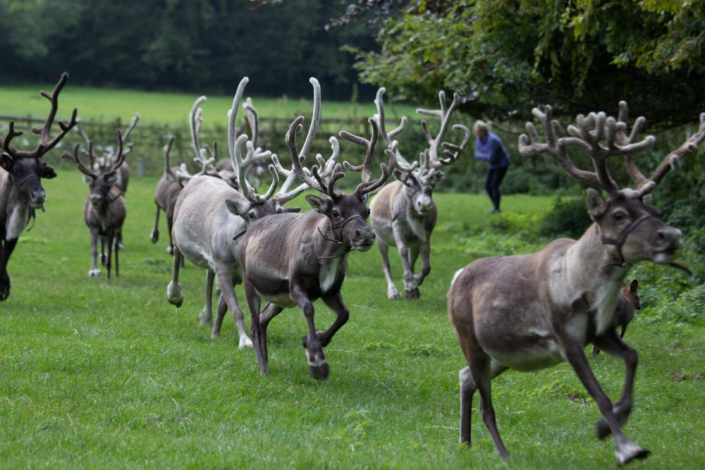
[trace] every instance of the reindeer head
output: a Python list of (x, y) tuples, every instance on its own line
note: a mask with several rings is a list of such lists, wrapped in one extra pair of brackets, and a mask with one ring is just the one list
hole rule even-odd
[[(422, 120), (422, 128), (429, 144), (429, 148), (421, 152), (419, 160), (410, 164), (401, 154), (397, 147), (397, 142), (392, 140), (404, 130), (407, 123), (406, 117), (403, 117), (399, 126), (388, 133), (386, 130), (383, 98), (386, 88), (379, 88), (374, 102), (377, 108), (377, 113), (373, 118), (377, 123), (381, 135), (389, 150), (393, 152), (396, 165), (394, 172), (394, 177), (405, 185), (404, 191), (409, 199), (414, 210), (420, 215), (424, 215), (433, 209), (434, 203), (432, 197), (432, 193), (436, 183), (444, 177), (441, 167), (454, 163), (471, 138), (469, 128), (458, 124), (454, 125), (453, 129), (463, 131), (465, 135), (461, 144), (457, 145), (443, 141), (449, 125), (451, 115), (461, 101), (460, 95), (456, 94), (449, 108), (443, 91), (439, 92), (440, 110), (417, 109), (418, 114), (436, 116), (441, 119), (441, 125), (438, 133), (434, 138), (428, 129), (426, 122)], [(438, 151), (441, 145), (447, 158), (439, 158)]]
[(300, 129), (304, 118), (300, 116), (293, 121), (286, 135), (286, 141), (290, 151), (294, 170), (305, 184), (321, 193), (321, 196), (308, 195), (306, 199), (313, 210), (329, 219), (332, 233), (332, 240), (358, 251), (368, 251), (375, 242), (375, 233), (367, 223), (370, 212), (366, 205), (368, 194), (381, 187), (389, 177), (394, 167), (394, 154), (387, 151), (389, 161), (387, 165), (381, 164), (382, 175), (377, 180), (371, 180), (371, 161), (379, 134), (377, 124), (373, 118), (369, 120), (372, 127), (372, 137), (368, 140), (345, 131), (340, 132), (341, 137), (365, 148), (365, 156), (362, 165), (355, 166), (344, 161), (344, 166), (347, 170), (361, 172), (362, 181), (352, 194), (344, 194), (335, 188), (335, 183), (346, 175), (341, 170), (341, 164), (336, 162), (339, 152), (337, 139), (331, 138), (333, 154), (327, 162), (318, 154), (317, 158), (318, 164), (311, 167), (310, 171), (303, 167), (303, 161), (310, 148), (320, 121), (321, 92), (319, 83), (314, 77), (310, 81), (314, 89), (314, 110), (311, 125), (301, 152), (297, 150), (295, 135)]
[[(532, 113), (541, 120), (546, 134), (546, 143), (540, 142), (536, 129), (532, 123), (527, 123), (526, 127), (532, 143), (526, 135), (522, 135), (519, 140), (520, 153), (524, 156), (531, 156), (541, 153), (548, 153), (574, 178), (603, 190), (610, 196), (606, 200), (593, 188), (587, 190), (586, 201), (589, 214), (596, 224), (602, 241), (618, 265), (630, 264), (646, 260), (661, 264), (670, 264), (674, 260), (676, 252), (682, 243), (681, 231), (665, 224), (658, 219), (656, 209), (647, 204), (651, 192), (670, 169), (678, 166), (681, 156), (694, 149), (705, 139), (705, 113), (701, 114), (699, 132), (691, 137), (680, 147), (669, 154), (650, 177), (646, 178), (636, 167), (633, 155), (650, 147), (656, 141), (652, 135), (637, 142), (637, 137), (646, 120), (641, 116), (635, 121), (631, 132), (627, 131), (628, 110), (627, 103), (623, 101), (619, 103), (619, 115), (616, 119), (601, 112), (577, 117), (576, 124), (568, 127), (569, 137), (564, 137), (563, 130), (559, 122), (551, 119), (551, 108), (547, 106), (544, 113), (536, 107)], [(608, 173), (606, 161), (611, 156), (623, 156), (626, 168), (636, 187), (620, 189)], [(593, 160), (595, 171), (591, 172), (579, 169), (574, 165), (567, 152), (567, 147), (578, 147), (588, 153)]]
[(115, 158), (109, 166), (99, 166), (99, 170), (94, 170), (96, 157), (93, 151), (93, 145), (92, 141), (88, 140), (88, 148), (86, 152), (89, 158), (90, 163), (88, 167), (83, 164), (79, 157), (80, 149), (80, 143), (74, 147), (73, 155), (67, 152), (61, 156), (74, 162), (79, 170), (85, 175), (87, 183), (90, 189), (89, 199), (90, 203), (93, 207), (98, 209), (107, 207), (111, 201), (110, 191), (117, 181), (117, 170), (122, 165), (125, 160), (125, 154), (121, 132), (117, 129), (117, 149), (115, 153)]
[(56, 146), (59, 142), (76, 124), (76, 109), (73, 110), (71, 120), (67, 125), (59, 120), (60, 133), (51, 140), (50, 135), (51, 130), (58, 108), (58, 97), (68, 79), (68, 74), (64, 73), (51, 94), (44, 92), (40, 94), (51, 102), (51, 109), (43, 127), (39, 129), (32, 129), (33, 133), (40, 135), (40, 143), (37, 148), (31, 151), (19, 151), (12, 144), (13, 139), (22, 135), (24, 133), (15, 131), (14, 122), (10, 122), (8, 134), (4, 139), (0, 139), (3, 151), (0, 157), (0, 166), (10, 174), (12, 184), (24, 202), (34, 209), (38, 208), (43, 210), (46, 194), (41, 184), (41, 179), (50, 179), (57, 176), (53, 168), (40, 158)]

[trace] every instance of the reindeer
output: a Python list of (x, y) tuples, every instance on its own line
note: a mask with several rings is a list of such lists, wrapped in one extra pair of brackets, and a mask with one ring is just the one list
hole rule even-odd
[[(112, 151), (104, 151), (102, 156), (94, 159), (93, 166), (93, 170), (98, 173), (107, 171), (116, 160), (116, 153)], [(121, 166), (117, 169), (115, 186), (124, 194), (126, 194), (130, 176), (130, 169), (126, 159)], [(123, 134), (123, 141), (127, 142), (131, 134), (141, 117), (138, 112), (133, 118)], [(77, 128), (78, 132), (84, 140), (87, 148), (90, 140), (82, 128), (79, 121)], [(125, 156), (132, 151), (133, 142), (129, 142), (124, 152)], [(89, 183), (89, 179), (85, 179), (86, 183)]]
[(23, 132), (15, 131), (14, 121), (10, 121), (8, 133), (0, 142), (3, 152), (0, 156), (0, 194), (0, 301), (6, 300), (10, 296), (11, 282), (7, 270), (9, 260), (16, 246), (19, 237), (31, 219), (35, 218), (37, 208), (43, 210), (47, 195), (41, 184), (41, 179), (50, 179), (56, 177), (55, 170), (41, 158), (60, 142), (76, 124), (77, 109), (74, 109), (69, 123), (57, 122), (61, 130), (52, 140), (50, 134), (58, 109), (59, 96), (68, 79), (68, 74), (64, 73), (51, 94), (44, 92), (40, 94), (51, 102), (50, 112), (41, 129), (32, 129), (32, 132), (40, 136), (40, 144), (32, 151), (20, 151), (12, 145), (13, 139), (22, 136)]
[[(118, 170), (125, 160), (125, 154), (123, 144), (123, 137), (117, 129), (117, 151), (111, 164), (96, 171), (94, 165), (96, 156), (93, 152), (93, 143), (89, 139), (87, 152), (90, 162), (88, 168), (79, 160), (80, 144), (75, 145), (73, 153), (65, 152), (62, 157), (72, 161), (83, 174), (89, 178), (89, 184), (90, 192), (84, 205), (84, 220), (91, 233), (92, 257), (92, 266), (88, 273), (89, 277), (99, 277), (101, 272), (97, 264), (97, 245), (100, 238), (101, 252), (101, 263), (106, 267), (108, 280), (111, 274), (111, 262), (113, 250), (115, 255), (115, 276), (119, 277), (119, 242), (123, 225), (126, 217), (126, 207), (122, 191), (116, 186)], [(105, 249), (106, 243), (108, 252), (106, 258)]]
[[(559, 121), (551, 119), (551, 107), (532, 112), (543, 124), (547, 142), (540, 142), (537, 130), (530, 121), (526, 126), (530, 138), (523, 134), (518, 141), (523, 157), (546, 153), (552, 156), (570, 176), (607, 192), (609, 198), (605, 199), (593, 187), (586, 191), (586, 204), (593, 223), (579, 240), (557, 239), (539, 252), (527, 255), (487, 258), (476, 261), (456, 273), (448, 294), (449, 318), (469, 366), (460, 371), (461, 405), (460, 440), (470, 445), (471, 402), (475, 391), (480, 391), (482, 417), (501, 456), (506, 458), (507, 452), (497, 429), (490, 388), (491, 380), (506, 370), (533, 371), (549, 367), (565, 360), (570, 364), (601, 412), (602, 418), (597, 425), (598, 439), (614, 434), (617, 462), (621, 465), (633, 459), (648, 457), (649, 451), (630, 441), (621, 430), (632, 409), (632, 394), (638, 357), (635, 350), (622, 341), (616, 330), (618, 320), (615, 313), (623, 280), (633, 264), (644, 261), (681, 267), (672, 262), (682, 241), (681, 231), (665, 224), (657, 218), (655, 209), (643, 201), (687, 152), (695, 149), (705, 138), (705, 113), (701, 114), (699, 131), (666, 157), (650, 177), (645, 177), (636, 166), (633, 155), (654, 143), (653, 135), (637, 142), (637, 137), (645, 122), (643, 117), (638, 118), (628, 133), (628, 104), (620, 102), (618, 119), (601, 113), (577, 116), (576, 124), (568, 127), (569, 136), (565, 136)], [(588, 342), (610, 354), (622, 358), (627, 366), (624, 389), (619, 401), (612, 403), (600, 386), (582, 350)], [(614, 156), (623, 156), (627, 171), (637, 188), (620, 189), (609, 175), (605, 160)], [(567, 153), (568, 147), (579, 147), (593, 159), (595, 172), (577, 169)]]
[[(238, 107), (248, 80), (246, 76), (239, 84), (229, 116), (228, 144), (233, 165), (242, 192), (238, 192), (221, 179), (200, 175), (189, 182), (179, 196), (174, 213), (173, 237), (175, 245), (172, 280), (167, 289), (167, 300), (178, 307), (183, 303), (183, 297), (178, 279), (182, 257), (207, 270), (206, 305), (199, 317), (202, 324), (210, 323), (212, 319), (212, 307), (211, 302), (213, 283), (216, 276), (221, 293), (218, 309), (218, 316), (212, 331), (212, 337), (218, 337), (227, 308), (232, 312), (239, 331), (239, 348), (251, 347), (252, 343), (247, 334), (244, 325), (243, 314), (232, 286), (240, 282), (240, 267), (237, 249), (249, 222), (265, 215), (299, 209), (293, 208), (282, 208), (282, 204), (295, 197), (306, 189), (305, 184), (287, 193), (294, 179), (287, 173), (287, 182), (276, 198), (272, 198), (279, 181), (279, 176), (274, 165), (268, 166), (274, 182), (263, 196), (258, 195), (247, 182), (245, 175), (247, 168), (255, 162), (273, 158), (271, 152), (257, 152), (248, 137), (243, 134), (236, 138), (235, 125)], [(199, 149), (197, 132), (194, 136), (194, 148)], [(246, 157), (242, 156), (242, 146), (246, 146)], [(192, 125), (192, 131), (199, 127)]]
[[(312, 77), (311, 82), (314, 89), (314, 110), (311, 125), (301, 152), (297, 150), (295, 135), (300, 129), (304, 117), (298, 117), (291, 125), (286, 137), (295, 170), (301, 180), (323, 196), (308, 195), (306, 199), (313, 210), (304, 214), (279, 214), (253, 221), (244, 236), (239, 250), (246, 296), (251, 315), (254, 348), (261, 373), (268, 375), (266, 333), (269, 322), (285, 308), (298, 306), (303, 312), (308, 324), (308, 334), (303, 340), (310, 374), (317, 380), (327, 379), (329, 368), (323, 349), (349, 318), (349, 312), (342, 299), (341, 289), (345, 276), (349, 251), (369, 251), (375, 240), (374, 232), (366, 223), (369, 213), (366, 203), (367, 195), (384, 184), (394, 167), (393, 151), (388, 151), (389, 165), (381, 164), (382, 174), (377, 180), (371, 180), (371, 161), (378, 134), (376, 122), (371, 118), (372, 134), (370, 140), (342, 131), (340, 136), (365, 148), (365, 157), (362, 165), (356, 167), (345, 162), (345, 169), (362, 172), (362, 180), (353, 194), (343, 194), (335, 189), (335, 183), (344, 176), (339, 163), (332, 162), (330, 167), (319, 157), (319, 166), (313, 166), (310, 172), (304, 171), (302, 160), (309, 151), (320, 120), (321, 93), (319, 83)], [(324, 332), (316, 332), (312, 302), (319, 298), (338, 315), (332, 326)], [(271, 303), (260, 315), (260, 303), (262, 298)]]
[[(442, 120), (438, 134), (434, 138), (422, 120), (422, 128), (430, 146), (420, 155), (420, 165), (417, 160), (411, 164), (395, 149), (396, 167), (393, 174), (397, 180), (385, 186), (373, 200), (370, 206), (371, 214), (371, 225), (378, 239), (378, 248), (382, 257), (383, 270), (388, 286), (387, 296), (391, 300), (399, 299), (400, 295), (391, 277), (388, 255), (388, 246), (396, 246), (403, 263), (405, 296), (408, 299), (418, 299), (420, 295), (418, 288), (430, 271), (430, 238), (436, 223), (437, 211), (432, 195), (435, 184), (443, 178), (443, 172), (439, 168), (454, 163), (469, 142), (471, 133), (467, 127), (457, 124), (452, 128), (463, 131), (465, 135), (460, 145), (442, 142), (449, 125), (451, 115), (461, 101), (460, 95), (456, 94), (449, 108), (446, 104), (445, 94), (441, 90), (439, 97), (441, 110), (416, 110), (421, 114), (437, 116)], [(388, 133), (385, 125), (383, 97), (386, 89), (380, 88), (377, 93), (375, 104), (377, 108), (376, 121), (385, 144), (390, 148), (393, 144), (392, 139), (404, 130), (407, 118), (403, 117), (400, 126)], [(422, 261), (422, 272), (414, 275), (414, 266), (420, 253)], [(439, 158), (439, 152), (442, 145), (447, 158)]]

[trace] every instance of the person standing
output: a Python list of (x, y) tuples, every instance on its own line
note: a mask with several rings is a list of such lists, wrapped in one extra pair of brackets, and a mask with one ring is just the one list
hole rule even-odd
[(501, 183), (508, 169), (510, 162), (510, 156), (500, 138), (495, 134), (491, 132), (488, 124), (483, 121), (479, 120), (474, 123), (474, 132), (477, 137), (475, 147), (475, 159), (489, 162), (489, 167), (486, 179), (485, 188), (494, 206), (490, 213), (499, 213), (501, 195), (499, 189)]

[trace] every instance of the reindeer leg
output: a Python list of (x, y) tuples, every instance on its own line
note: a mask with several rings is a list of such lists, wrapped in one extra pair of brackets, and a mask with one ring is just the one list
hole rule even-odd
[(159, 236), (159, 227), (158, 229), (160, 211), (160, 207), (157, 205), (156, 215), (154, 228), (151, 233), (150, 238), (152, 243), (156, 244), (158, 242)]
[(324, 332), (317, 333), (319, 339), (320, 339), (322, 347), (326, 347), (330, 342), (335, 333), (348, 321), (350, 314), (343, 302), (341, 293), (337, 292), (331, 295), (330, 293), (323, 297), (322, 299), (326, 305), (336, 313), (336, 318), (332, 326)]
[(308, 327), (308, 335), (303, 337), (303, 345), (306, 349), (306, 354), (309, 372), (312, 377), (317, 380), (323, 380), (327, 379), (330, 371), (321, 343), (318, 337), (314, 322), (314, 315), (315, 311), (306, 291), (302, 286), (294, 283), (292, 278), (290, 282), (290, 296), (302, 311), (306, 319)]
[(167, 300), (178, 308), (180, 308), (183, 303), (183, 297), (180, 284), (178, 280), (179, 278), (179, 274), (182, 264), (182, 255), (178, 248), (175, 248), (172, 264), (172, 279), (167, 288)]
[(169, 245), (167, 248), (167, 253), (172, 254), (174, 253), (174, 247), (172, 233), (173, 221), (173, 217), (169, 217), (167, 214), (167, 221), (169, 237)]
[(228, 308), (225, 299), (221, 293), (217, 293), (219, 300), (217, 308), (217, 314), (215, 322), (214, 322), (211, 334), (211, 338), (214, 339), (220, 336), (220, 333), (224, 317), (227, 312)]
[(105, 265), (107, 273), (107, 278), (110, 279), (111, 273), (111, 260), (113, 248), (114, 240), (115, 242), (114, 235), (110, 234), (108, 237), (107, 243), (108, 251), (107, 257)]
[(382, 258), (382, 266), (385, 277), (388, 285), (388, 289), (387, 294), (389, 300), (396, 300), (400, 298), (400, 295), (393, 281), (391, 276), (389, 260), (388, 255), (388, 246), (381, 239), (376, 241)]
[(106, 262), (105, 253), (105, 239), (101, 236), (100, 235), (101, 253), (101, 265), (105, 266)]
[(5, 240), (3, 244), (1, 240), (0, 242), (1, 251), (0, 256), (0, 301), (4, 301), (9, 297), (11, 289), (11, 284), (9, 275), (7, 272), (7, 266), (11, 255), (17, 243), (18, 239), (12, 240)]
[(274, 304), (270, 303), (265, 308), (261, 313), (259, 321), (260, 337), (260, 343), (262, 351), (266, 361), (268, 362), (268, 356), (267, 341), (266, 336), (269, 322), (276, 316), (282, 312), (284, 309)]
[(119, 277), (119, 252), (122, 248), (120, 247), (122, 246), (121, 241), (122, 237), (121, 234), (121, 230), (117, 235), (115, 246), (115, 254), (114, 252), (115, 260), (115, 278)]
[(200, 321), (201, 325), (211, 323), (212, 319), (212, 296), (213, 286), (215, 275), (214, 271), (208, 270), (206, 272), (207, 275), (205, 293), (205, 305), (203, 310), (198, 317)]
[[(246, 347), (253, 347), (253, 344), (247, 334), (244, 323), (244, 316), (236, 297), (233, 287), (234, 283), (230, 271), (231, 269), (228, 265), (223, 268), (217, 269), (216, 273), (219, 286), (221, 290), (221, 294), (224, 298), (232, 314), (237, 326), (239, 334), (239, 349)], [(259, 309), (256, 317), (259, 318)]]
[(245, 293), (251, 315), (252, 333), (252, 337), (254, 341), (254, 348), (258, 364), (262, 375), (268, 375), (268, 367), (266, 358), (262, 346), (260, 335), (260, 329), (256, 327), (259, 323), (261, 300), (254, 287), (248, 280), (246, 276), (244, 276), (244, 283)]
[(619, 466), (637, 458), (646, 458), (650, 452), (640, 447), (625, 437), (620, 428), (618, 421), (613, 412), (613, 405), (600, 386), (589, 365), (580, 343), (570, 338), (559, 338), (564, 355), (591, 396), (595, 401), (608, 427), (615, 438), (615, 453)]
[[(97, 264), (97, 255), (98, 257), (97, 247), (99, 236), (96, 230), (91, 230), (92, 259), (92, 267), (88, 273), (89, 277), (97, 277), (101, 275), (101, 271)], [(101, 244), (101, 250), (102, 248), (102, 242)], [(102, 256), (101, 258), (101, 264), (102, 262)]]
[(409, 250), (403, 237), (401, 231), (395, 228), (393, 231), (397, 248), (403, 264), (404, 277), (405, 299), (414, 300), (419, 298), (419, 293), (413, 272), (413, 269), (409, 261)]
[[(622, 358), (626, 365), (625, 385), (621, 396), (614, 406), (612, 410), (619, 424), (622, 425), (626, 422), (632, 409), (632, 402), (633, 388), (636, 370), (638, 362), (638, 355), (636, 351), (621, 340), (621, 338), (613, 328), (594, 340), (597, 345), (608, 354)], [(603, 418), (598, 422), (596, 430), (598, 439), (602, 439), (608, 436), (611, 432), (606, 420)]]
[(422, 264), (422, 268), (421, 273), (415, 276), (415, 279), (418, 286), (421, 286), (426, 276), (427, 277), (431, 270), (430, 261), (430, 240), (425, 242), (422, 246), (420, 251)]
[[(498, 452), (503, 459), (507, 458), (508, 454), (497, 428), (495, 412), (493, 407), (491, 393), (491, 379), (507, 368), (495, 363), (492, 359), (483, 352), (482, 353), (473, 355), (469, 360), (469, 367), (472, 378), (480, 394), (481, 400), (481, 404), (480, 409), (484, 423), (488, 429)], [(467, 431), (469, 436), (469, 427)]]
[[(473, 397), (477, 387), (472, 377), (469, 365), (459, 371), (460, 392), (461, 416), (460, 423), (460, 443), (464, 443), (471, 448), (471, 421), (472, 403)], [(495, 361), (491, 361), (491, 380), (508, 369)], [(484, 406), (480, 408), (484, 411)]]

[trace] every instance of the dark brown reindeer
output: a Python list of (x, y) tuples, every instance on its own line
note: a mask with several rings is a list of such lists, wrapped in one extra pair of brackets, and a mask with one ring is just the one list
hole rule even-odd
[[(183, 303), (183, 297), (178, 279), (182, 257), (207, 270), (206, 305), (199, 318), (203, 324), (212, 322), (212, 309), (211, 300), (213, 283), (216, 277), (221, 291), (217, 319), (213, 327), (212, 336), (218, 337), (224, 316), (228, 309), (232, 312), (239, 331), (239, 347), (253, 346), (244, 327), (243, 314), (232, 286), (240, 282), (239, 244), (249, 222), (265, 215), (286, 211), (281, 205), (305, 190), (305, 185), (287, 193), (294, 179), (287, 177), (285, 191), (273, 196), (280, 179), (274, 165), (269, 166), (273, 181), (265, 195), (258, 195), (245, 178), (246, 169), (255, 162), (273, 158), (270, 152), (256, 152), (246, 134), (236, 138), (235, 125), (238, 107), (248, 79), (244, 78), (238, 87), (229, 116), (228, 144), (232, 161), (242, 192), (237, 191), (220, 178), (201, 175), (192, 179), (180, 194), (175, 208), (173, 234), (175, 244), (172, 280), (167, 289), (167, 300), (178, 307)], [(196, 136), (193, 143), (196, 148), (200, 145)], [(246, 147), (246, 156), (242, 156), (242, 146)], [(199, 127), (193, 126), (192, 131)]]
[(41, 91), (41, 95), (50, 101), (51, 109), (42, 129), (32, 129), (32, 132), (40, 136), (40, 144), (32, 151), (21, 151), (13, 146), (12, 141), (24, 133), (15, 131), (14, 121), (10, 121), (8, 133), (0, 142), (3, 152), (0, 156), (0, 225), (0, 301), (6, 300), (10, 296), (11, 282), (7, 270), (8, 263), (20, 236), (30, 220), (34, 218), (36, 209), (44, 210), (46, 195), (41, 183), (41, 179), (50, 179), (56, 177), (55, 170), (42, 159), (45, 154), (54, 148), (75, 125), (77, 110), (74, 109), (69, 123), (57, 122), (61, 130), (52, 140), (50, 134), (58, 109), (59, 96), (68, 79), (68, 74), (64, 73), (51, 94)]
[[(621, 328), (620, 334), (620, 338), (624, 338), (627, 327), (634, 317), (635, 313), (635, 310), (641, 310), (640, 299), (638, 295), (638, 280), (634, 279), (629, 286), (622, 284), (618, 301), (615, 313), (615, 317), (616, 325)], [(593, 357), (599, 356), (599, 348), (593, 345)]]
[[(645, 122), (643, 116), (637, 119), (630, 133), (627, 129), (627, 104), (621, 101), (618, 119), (600, 113), (578, 116), (576, 125), (568, 126), (569, 136), (564, 136), (561, 125), (552, 119), (550, 106), (543, 112), (536, 108), (532, 112), (543, 124), (547, 143), (542, 143), (533, 124), (527, 122), (528, 135), (520, 136), (519, 145), (523, 157), (548, 153), (574, 178), (606, 191), (610, 199), (605, 199), (594, 189), (587, 189), (587, 208), (594, 222), (579, 240), (558, 239), (536, 254), (480, 259), (456, 273), (448, 295), (449, 318), (468, 364), (460, 373), (461, 395), (460, 441), (470, 445), (471, 402), (475, 391), (480, 391), (482, 417), (501, 456), (506, 458), (507, 452), (497, 429), (490, 388), (491, 379), (508, 369), (535, 371), (567, 360), (604, 416), (597, 424), (598, 439), (614, 434), (617, 463), (622, 465), (636, 458), (644, 458), (650, 453), (627, 439), (620, 429), (632, 410), (632, 394), (637, 363), (637, 352), (622, 341), (616, 330), (616, 309), (623, 280), (633, 264), (643, 261), (674, 265), (673, 260), (682, 240), (681, 230), (665, 225), (657, 218), (655, 209), (642, 201), (687, 152), (696, 148), (705, 138), (705, 112), (700, 117), (700, 130), (668, 155), (648, 179), (637, 168), (632, 155), (649, 147), (656, 140), (651, 136), (637, 142), (637, 137)], [(626, 361), (625, 390), (614, 405), (601, 388), (588, 363), (582, 348), (589, 343)], [(611, 156), (623, 156), (629, 175), (636, 185), (635, 189), (619, 189), (608, 173), (606, 161)], [(593, 159), (595, 172), (577, 169), (568, 155), (567, 147), (579, 147)]]
[[(112, 164), (97, 171), (93, 169), (95, 156), (93, 152), (93, 144), (89, 140), (87, 152), (90, 162), (88, 168), (80, 161), (80, 144), (76, 145), (72, 154), (67, 152), (62, 157), (71, 160), (83, 174), (89, 178), (88, 184), (90, 192), (84, 205), (84, 220), (91, 233), (92, 257), (92, 266), (88, 273), (89, 277), (99, 277), (101, 273), (97, 263), (97, 244), (100, 239), (101, 251), (101, 263), (106, 267), (108, 280), (111, 274), (111, 262), (113, 251), (115, 260), (115, 277), (119, 276), (119, 242), (123, 225), (126, 217), (126, 207), (122, 191), (116, 187), (118, 169), (125, 159), (122, 135), (118, 129), (117, 134), (117, 149)], [(104, 251), (107, 244), (107, 257)]]
[[(258, 363), (262, 374), (268, 374), (266, 332), (269, 322), (285, 308), (296, 306), (302, 310), (308, 325), (308, 333), (303, 340), (310, 374), (317, 380), (327, 379), (329, 368), (323, 348), (328, 345), (334, 335), (348, 320), (349, 312), (343, 301), (340, 290), (345, 277), (349, 251), (369, 251), (375, 239), (374, 231), (365, 223), (370, 211), (365, 204), (368, 194), (382, 186), (393, 170), (394, 158), (392, 151), (388, 151), (389, 165), (381, 164), (382, 174), (377, 180), (371, 180), (371, 161), (378, 134), (375, 120), (370, 120), (374, 132), (369, 140), (344, 132), (339, 133), (342, 137), (364, 147), (366, 152), (363, 164), (357, 167), (344, 163), (348, 170), (362, 172), (362, 180), (353, 194), (346, 195), (335, 189), (335, 182), (344, 176), (340, 164), (335, 164), (328, 176), (321, 176), (322, 158), (318, 159), (320, 166), (313, 166), (310, 172), (303, 170), (302, 161), (308, 152), (320, 120), (320, 87), (315, 79), (310, 79), (314, 89), (314, 111), (311, 125), (301, 152), (296, 149), (295, 134), (300, 130), (303, 117), (299, 117), (291, 124), (286, 138), (296, 173), (310, 187), (320, 192), (322, 196), (307, 195), (306, 200), (314, 210), (301, 214), (277, 214), (252, 222), (240, 245), (240, 261), (242, 265), (245, 289), (253, 327), (251, 331)], [(313, 301), (319, 298), (336, 313), (336, 319), (331, 327), (322, 333), (315, 329)], [(271, 303), (260, 316), (261, 298)]]
[[(378, 239), (378, 247), (383, 261), (383, 270), (388, 286), (387, 296), (391, 300), (399, 299), (400, 295), (391, 277), (388, 255), (388, 246), (396, 246), (403, 264), (405, 297), (409, 299), (418, 299), (420, 294), (418, 288), (430, 271), (430, 238), (436, 223), (437, 211), (432, 195), (435, 184), (443, 178), (442, 166), (453, 164), (467, 144), (471, 134), (467, 127), (458, 124), (452, 127), (465, 133), (461, 145), (443, 142), (452, 114), (460, 101), (460, 96), (456, 94), (449, 108), (446, 103), (445, 94), (441, 90), (439, 97), (441, 110), (416, 110), (422, 114), (436, 116), (442, 120), (438, 134), (433, 138), (423, 120), (422, 126), (430, 147), (421, 153), (420, 160), (411, 164), (395, 149), (396, 168), (393, 173), (397, 180), (385, 186), (374, 198), (370, 206), (371, 212), (371, 225)], [(385, 89), (379, 88), (375, 101), (378, 113), (374, 116), (382, 137), (387, 147), (392, 147), (393, 143), (392, 139), (402, 131), (406, 124), (406, 118), (402, 118), (401, 125), (387, 134), (385, 124), (383, 97)], [(414, 267), (420, 253), (423, 266), (419, 274), (414, 274)], [(439, 154), (442, 146), (446, 158), (442, 158)]]

